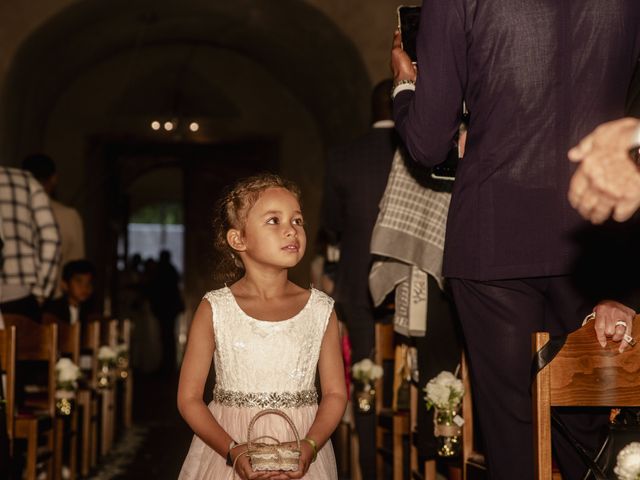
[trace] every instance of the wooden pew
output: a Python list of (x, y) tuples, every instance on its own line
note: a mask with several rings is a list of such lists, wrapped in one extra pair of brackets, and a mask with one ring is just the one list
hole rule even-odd
[[(68, 417), (66, 416), (57, 415), (54, 428), (56, 441), (56, 445), (62, 445), (68, 444), (69, 448), (68, 456), (69, 460), (68, 463), (70, 471), (70, 479), (75, 480), (77, 475), (77, 468), (78, 458), (77, 454), (78, 438), (78, 424), (79, 410), (76, 399), (76, 404)], [(60, 356), (69, 358), (77, 365), (79, 364), (80, 350), (80, 324), (78, 323), (72, 325), (62, 321), (52, 314), (46, 313), (43, 316), (43, 323), (48, 324), (54, 323), (58, 325), (58, 350)], [(63, 448), (56, 448), (56, 454), (54, 460), (54, 480), (60, 480), (62, 477), (62, 471), (64, 463), (64, 453)]]
[[(112, 367), (111, 374), (112, 374), (110, 386), (104, 388), (99, 388), (98, 392), (101, 397), (100, 418), (100, 454), (105, 455), (109, 452), (113, 445), (115, 434), (116, 408), (116, 404), (115, 400), (116, 396), (116, 385), (115, 372)], [(101, 346), (106, 345), (116, 350), (118, 342), (118, 320), (114, 319), (103, 319), (101, 322)]]
[(87, 386), (79, 389), (77, 393), (77, 401), (81, 413), (79, 434), (80, 442), (80, 472), (82, 476), (87, 476), (91, 468), (97, 464), (97, 433), (98, 401), (96, 392), (98, 363), (97, 356), (100, 343), (100, 326), (98, 321), (92, 320), (81, 325), (81, 352), (79, 364), (87, 381)]
[(10, 314), (4, 314), (3, 317), (6, 327), (16, 327), (16, 363), (37, 361), (44, 363), (46, 367), (46, 379), (36, 385), (38, 391), (31, 395), (25, 395), (25, 400), (22, 405), (16, 405), (16, 416), (14, 426), (15, 439), (23, 439), (27, 441), (26, 480), (35, 480), (37, 476), (36, 466), (40, 462), (44, 463), (48, 479), (53, 478), (53, 461), (55, 445), (54, 436), (55, 401), (56, 380), (55, 375), (55, 364), (57, 360), (57, 325), (46, 325), (40, 324), (22, 315)]
[(16, 355), (16, 328), (12, 326), (5, 330), (0, 330), (0, 361), (1, 367), (0, 374), (0, 378), (4, 377), (5, 381), (4, 388), (6, 419), (7, 433), (9, 441), (9, 455), (13, 456), (13, 446), (15, 414), (15, 377)]
[[(131, 366), (130, 358), (126, 365), (118, 365), (117, 368), (117, 396), (116, 411), (118, 414), (117, 424), (125, 429), (130, 428), (132, 424), (133, 392), (133, 371)], [(128, 318), (119, 322), (118, 327), (118, 343), (125, 346), (130, 355), (131, 349), (131, 322)]]
[(398, 430), (398, 425), (394, 425), (395, 421), (392, 405), (393, 388), (391, 387), (389, 396), (384, 386), (384, 378), (393, 378), (395, 367), (395, 353), (393, 324), (376, 323), (375, 328), (376, 343), (375, 354), (375, 363), (383, 366), (385, 374), (382, 378), (376, 381), (376, 411), (377, 415), (376, 438), (377, 453), (376, 458), (378, 480), (382, 480), (385, 476), (386, 465), (391, 464), (391, 468), (395, 472), (397, 463), (394, 448), (395, 440), (393, 432)]

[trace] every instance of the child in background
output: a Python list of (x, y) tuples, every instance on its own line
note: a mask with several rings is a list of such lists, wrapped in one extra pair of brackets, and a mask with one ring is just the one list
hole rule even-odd
[[(216, 246), (222, 257), (221, 267), (229, 268), (229, 281), (237, 280), (229, 286), (207, 293), (196, 312), (191, 326), (178, 389), (178, 409), (195, 434), (180, 474), (180, 480), (231, 479), (234, 472), (241, 479), (275, 479), (337, 480), (337, 468), (329, 438), (341, 419), (347, 402), (338, 326), (332, 299), (316, 289), (304, 289), (288, 281), (288, 270), (300, 261), (305, 251), (306, 239), (298, 189), (292, 184), (274, 175), (261, 175), (239, 182), (220, 203), (216, 223)], [(246, 441), (248, 425), (256, 413), (268, 408), (281, 409), (292, 419), (302, 440), (298, 471), (254, 472), (246, 454), (246, 445), (236, 445)], [(255, 423), (253, 437), (268, 435), (283, 441), (293, 440), (293, 435), (283, 418), (268, 414)], [(215, 361), (216, 382), (212, 402), (207, 407), (202, 399), (212, 357)], [(315, 385), (316, 368), (320, 374), (321, 400), (318, 406)]]
[(61, 287), (63, 292), (63, 296), (57, 299), (48, 302), (43, 306), (43, 311), (55, 315), (62, 321), (72, 324), (87, 321), (89, 313), (93, 313), (93, 304), (92, 300), (93, 290), (93, 284), (95, 276), (95, 268), (90, 261), (82, 259), (68, 262), (63, 267)]

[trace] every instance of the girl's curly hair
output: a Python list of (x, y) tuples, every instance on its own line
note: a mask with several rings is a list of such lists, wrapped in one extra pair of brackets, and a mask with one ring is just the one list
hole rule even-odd
[(218, 266), (215, 273), (216, 279), (221, 283), (230, 283), (235, 281), (243, 275), (244, 267), (239, 257), (227, 242), (226, 236), (228, 231), (234, 228), (242, 231), (249, 211), (257, 201), (262, 193), (269, 188), (283, 188), (292, 193), (300, 203), (301, 199), (300, 190), (296, 184), (277, 175), (269, 173), (265, 173), (245, 178), (240, 180), (229, 188), (218, 201), (215, 208), (214, 229), (214, 247), (220, 256)]

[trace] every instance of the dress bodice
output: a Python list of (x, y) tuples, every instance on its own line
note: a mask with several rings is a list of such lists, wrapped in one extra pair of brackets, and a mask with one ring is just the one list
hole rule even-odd
[(308, 391), (315, 389), (315, 375), (321, 344), (333, 306), (333, 299), (312, 287), (309, 299), (301, 311), (290, 319), (279, 321), (265, 321), (252, 318), (241, 309), (228, 286), (208, 293), (204, 297), (211, 303), (215, 340), (215, 352), (214, 357), (216, 377), (216, 387), (230, 391), (250, 393), (259, 392), (271, 392), (275, 393)]

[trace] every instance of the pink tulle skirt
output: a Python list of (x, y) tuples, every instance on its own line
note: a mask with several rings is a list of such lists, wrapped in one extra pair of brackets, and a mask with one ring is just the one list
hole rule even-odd
[[(226, 459), (221, 456), (204, 443), (200, 438), (194, 435), (193, 439), (180, 473), (179, 480), (230, 480), (234, 479), (232, 468), (226, 465)], [(208, 407), (221, 426), (238, 442), (245, 442), (250, 421), (262, 408), (248, 408), (230, 407), (211, 402)], [(307, 473), (303, 478), (307, 480), (337, 480), (337, 469), (332, 446), (330, 440), (319, 451), (315, 462), (311, 464)], [(265, 435), (273, 436), (283, 442), (296, 440), (287, 422), (278, 415), (265, 415), (256, 421), (252, 435), (253, 438)], [(318, 407), (316, 405), (289, 409), (281, 409), (291, 418), (297, 429), (301, 439), (305, 437), (315, 418)]]

